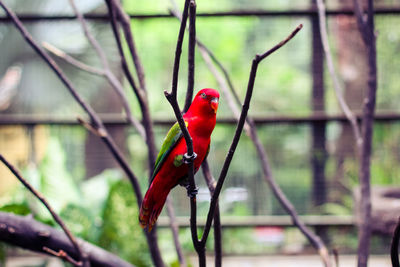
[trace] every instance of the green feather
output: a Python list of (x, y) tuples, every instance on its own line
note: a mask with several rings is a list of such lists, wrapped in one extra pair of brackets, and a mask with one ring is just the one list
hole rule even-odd
[(181, 166), (183, 163), (183, 154), (178, 154), (180, 155), (176, 155), (173, 162), (174, 166), (177, 167)]
[[(178, 122), (176, 122), (171, 128), (168, 132), (166, 137), (165, 138), (163, 143), (156, 160), (154, 171), (151, 180), (151, 183), (158, 172), (161, 168), (167, 157), (178, 142), (180, 138), (182, 138), (183, 134), (179, 126)], [(185, 120), (186, 127), (188, 126), (188, 122), (186, 121)]]

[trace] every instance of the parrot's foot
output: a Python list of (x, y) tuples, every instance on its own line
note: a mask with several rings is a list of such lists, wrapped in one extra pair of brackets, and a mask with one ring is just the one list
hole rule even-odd
[(199, 188), (197, 187), (194, 188), (190, 188), (189, 184), (186, 188), (187, 189), (187, 193), (188, 197), (192, 198), (196, 196), (198, 194)]
[(197, 155), (194, 151), (193, 153), (190, 157), (186, 152), (183, 156), (183, 161), (186, 165), (187, 164), (194, 162), (194, 161), (197, 157)]

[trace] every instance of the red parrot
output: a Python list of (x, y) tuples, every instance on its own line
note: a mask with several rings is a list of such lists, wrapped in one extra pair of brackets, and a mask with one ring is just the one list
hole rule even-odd
[[(147, 228), (151, 231), (164, 205), (170, 190), (178, 184), (187, 185), (188, 165), (184, 163), (184, 155), (187, 151), (186, 143), (178, 123), (175, 123), (169, 131), (164, 141), (156, 160), (155, 166), (150, 185), (146, 193), (141, 206), (139, 216), (139, 220), (142, 228)], [(197, 156), (194, 161), (194, 170), (197, 171), (207, 155), (210, 147), (210, 137), (216, 123), (216, 113), (218, 108), (219, 98), (219, 94), (217, 90), (206, 88), (198, 92), (188, 110), (183, 116), (186, 125), (193, 142), (193, 149)]]

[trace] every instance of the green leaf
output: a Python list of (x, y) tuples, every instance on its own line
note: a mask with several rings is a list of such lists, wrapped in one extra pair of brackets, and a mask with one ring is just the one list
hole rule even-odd
[(19, 215), (28, 215), (30, 212), (29, 206), (25, 203), (18, 204), (16, 203), (11, 203), (13, 204), (8, 204), (1, 207), (0, 206), (0, 211), (13, 213)]
[(112, 186), (104, 208), (103, 219), (103, 224), (98, 244), (105, 249), (117, 254), (126, 260), (138, 266), (152, 266), (151, 260), (147, 244), (143, 232), (138, 223), (138, 206), (130, 184), (127, 180), (119, 180)]

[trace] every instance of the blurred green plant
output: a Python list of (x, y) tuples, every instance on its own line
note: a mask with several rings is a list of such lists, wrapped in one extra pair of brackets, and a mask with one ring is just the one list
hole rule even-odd
[[(57, 138), (51, 137), (46, 155), (37, 169), (31, 164), (24, 172), (25, 178), (39, 191), (46, 197), (53, 207), (60, 215), (71, 231), (76, 235), (88, 241), (101, 246), (138, 266), (151, 266), (151, 258), (141, 229), (137, 222), (138, 212), (136, 201), (129, 182), (123, 178), (120, 170), (107, 170), (96, 176), (77, 183), (71, 176), (66, 168), (66, 155)], [(7, 197), (3, 196), (1, 202), (0, 210), (21, 215), (33, 214), (36, 219), (54, 226), (51, 216), (38, 200), (34, 199), (21, 185), (14, 193), (10, 193)], [(5, 251), (2, 246), (0, 251)]]
[(128, 181), (124, 180), (120, 180), (111, 186), (102, 214), (103, 222), (99, 237), (98, 238), (98, 244), (102, 247), (121, 256), (121, 257), (138, 266), (151, 266), (151, 260), (146, 241), (142, 233), (142, 230), (137, 222), (138, 214), (138, 210), (135, 198), (130, 185)]

